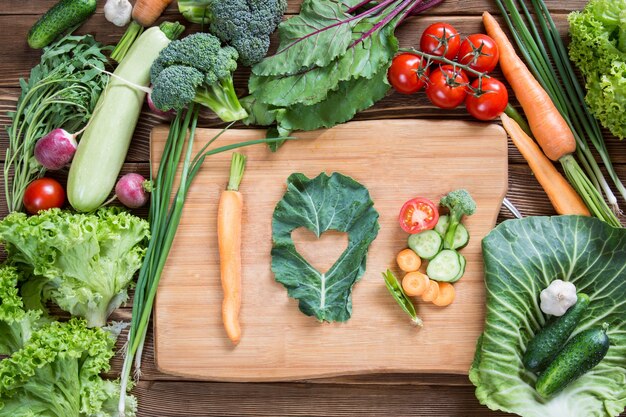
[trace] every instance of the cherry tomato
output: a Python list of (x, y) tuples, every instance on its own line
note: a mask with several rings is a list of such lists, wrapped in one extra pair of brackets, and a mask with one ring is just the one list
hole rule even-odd
[(65, 191), (59, 182), (50, 178), (41, 178), (31, 182), (27, 187), (24, 194), (23, 203), (27, 212), (31, 214), (36, 214), (41, 210), (45, 210), (56, 207), (61, 208), (65, 202)]
[(418, 197), (408, 201), (402, 206), (399, 217), (399, 222), (402, 229), (406, 232), (413, 234), (415, 234), (425, 230), (433, 229), (437, 223), (439, 218), (439, 215), (437, 207), (433, 202), (425, 198)]
[(494, 40), (490, 37), (484, 34), (471, 34), (461, 44), (459, 52), (459, 62), (477, 71), (485, 73), (491, 72), (496, 66), (498, 62), (499, 56), (498, 48)]
[(465, 105), (468, 112), (474, 117), (480, 120), (492, 120), (501, 115), (508, 103), (508, 93), (503, 83), (492, 77), (490, 78), (483, 78), (482, 82), (478, 79), (474, 80), (470, 86), (471, 90), (465, 101)]
[(461, 39), (457, 30), (452, 26), (446, 23), (438, 22), (427, 27), (421, 36), (420, 41), (420, 50), (431, 55), (442, 56), (452, 60), (457, 56), (461, 43)]
[(388, 72), (388, 78), (390, 83), (397, 92), (404, 94), (412, 94), (417, 92), (424, 86), (429, 74), (429, 70), (426, 66), (421, 57), (417, 55), (409, 53), (402, 53), (394, 58)]
[(456, 107), (462, 103), (465, 99), (467, 94), (466, 87), (469, 82), (467, 75), (462, 69), (455, 68), (451, 65), (444, 65), (439, 68), (431, 72), (428, 83), (426, 87), (426, 94), (432, 103), (438, 107), (446, 109), (451, 109)]

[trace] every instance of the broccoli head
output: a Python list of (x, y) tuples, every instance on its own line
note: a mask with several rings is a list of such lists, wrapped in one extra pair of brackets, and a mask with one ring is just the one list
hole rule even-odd
[(464, 189), (460, 189), (451, 192), (444, 196), (440, 201), (441, 206), (446, 207), (450, 210), (449, 223), (444, 238), (444, 242), (446, 247), (452, 248), (456, 231), (463, 215), (472, 215), (476, 210), (476, 204), (468, 191)]
[(151, 97), (156, 107), (164, 111), (172, 109), (179, 111), (192, 102), (196, 102), (210, 108), (224, 121), (229, 122), (247, 117), (247, 113), (241, 106), (234, 90), (232, 74), (237, 67), (238, 52), (231, 46), (222, 47), (219, 38), (207, 33), (196, 33), (185, 38), (171, 42), (159, 55), (151, 67), (151, 79), (153, 86)]
[(287, 6), (287, 0), (178, 0), (180, 12), (191, 22), (209, 24), (209, 31), (226, 43), (234, 47), (239, 52), (239, 61), (246, 66), (251, 66), (264, 58), (269, 48), (270, 36), (276, 29), (282, 18)]

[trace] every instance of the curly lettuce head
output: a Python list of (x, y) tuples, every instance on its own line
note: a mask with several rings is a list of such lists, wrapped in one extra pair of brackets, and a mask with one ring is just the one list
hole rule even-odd
[(587, 91), (586, 100), (592, 112), (600, 122), (616, 136), (622, 139), (626, 136), (626, 0), (591, 0), (583, 11), (570, 13), (569, 17), (571, 40), (569, 48), (570, 56), (585, 78)]
[(149, 235), (148, 222), (117, 208), (103, 208), (92, 214), (79, 214), (57, 209), (43, 211), (38, 215), (29, 217), (22, 213), (12, 213), (0, 222), (0, 241), (4, 242), (11, 262), (31, 272), (34, 277), (24, 286), (28, 306), (42, 306), (42, 300), (50, 299), (74, 316), (84, 317), (90, 327), (104, 325), (110, 313), (128, 298), (127, 289), (136, 271), (140, 268), (145, 251), (145, 244)]

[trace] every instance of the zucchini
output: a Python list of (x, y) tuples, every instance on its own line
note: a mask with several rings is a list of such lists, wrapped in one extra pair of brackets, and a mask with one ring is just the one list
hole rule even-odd
[(426, 273), (431, 280), (446, 282), (453, 282), (458, 280), (459, 274), (462, 274), (463, 267), (461, 259), (458, 253), (454, 250), (444, 249), (429, 262)]
[(96, 0), (61, 0), (47, 11), (31, 28), (28, 34), (27, 40), (30, 47), (35, 49), (39, 49), (48, 45), (60, 35), (77, 25), (83, 22), (96, 11)]
[(408, 240), (408, 246), (419, 256), (424, 259), (429, 260), (435, 257), (440, 251), (443, 244), (443, 237), (433, 230), (427, 230), (419, 233), (411, 235)]
[(579, 293), (575, 304), (569, 308), (563, 316), (556, 318), (551, 321), (538, 332), (529, 343), (523, 357), (523, 363), (526, 369), (536, 373), (544, 370), (558, 353), (566, 342), (580, 321), (586, 311), (590, 301), (589, 297), (583, 293)]
[[(67, 188), (68, 199), (73, 208), (81, 212), (89, 212), (98, 208), (107, 198), (113, 188), (126, 156), (134, 130), (140, 114), (146, 93), (115, 77), (111, 77), (96, 106), (96, 110), (80, 140), (69, 172)], [(181, 33), (184, 27), (177, 23), (164, 22), (160, 27), (153, 27), (145, 31), (137, 40), (114, 72), (118, 77), (135, 84), (147, 87), (150, 81), (150, 67), (162, 50)]]
[(535, 388), (539, 395), (544, 398), (548, 398), (559, 391), (594, 367), (604, 358), (608, 351), (609, 347), (609, 339), (606, 332), (609, 325), (605, 324), (600, 328), (594, 328), (586, 330), (573, 337), (563, 348), (548, 367), (539, 377), (536, 383)]

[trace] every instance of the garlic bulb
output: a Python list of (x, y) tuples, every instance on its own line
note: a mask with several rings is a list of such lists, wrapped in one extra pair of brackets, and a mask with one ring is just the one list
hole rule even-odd
[(550, 314), (556, 316), (562, 316), (571, 306), (575, 304), (577, 300), (576, 287), (571, 282), (567, 282), (560, 280), (554, 280), (551, 284), (540, 293), (540, 309), (546, 314)]
[(107, 1), (104, 7), (104, 13), (106, 20), (112, 23), (117, 26), (121, 27), (126, 25), (131, 21), (132, 6), (128, 0), (107, 0)]

